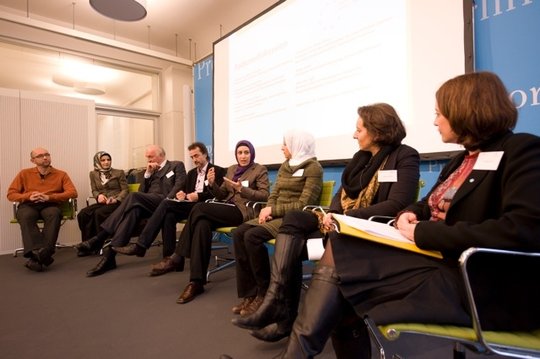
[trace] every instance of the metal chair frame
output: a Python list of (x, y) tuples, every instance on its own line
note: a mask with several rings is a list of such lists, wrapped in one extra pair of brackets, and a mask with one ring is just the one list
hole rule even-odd
[[(72, 220), (76, 218), (77, 214), (77, 198), (70, 198), (70, 199), (61, 203), (62, 217), (61, 222), (61, 226), (68, 220)], [(19, 224), (16, 216), (18, 207), (20, 203), (18, 202), (13, 202), (13, 219), (10, 220), (10, 223), (15, 224)], [(56, 248), (72, 248), (74, 245), (68, 245), (56, 242)], [(19, 253), (23, 253), (25, 249), (21, 247), (14, 250), (13, 257), (17, 257)], [(44, 224), (43, 223), (43, 220), (37, 220), (38, 226)], [(40, 230), (44, 229), (40, 226)]]

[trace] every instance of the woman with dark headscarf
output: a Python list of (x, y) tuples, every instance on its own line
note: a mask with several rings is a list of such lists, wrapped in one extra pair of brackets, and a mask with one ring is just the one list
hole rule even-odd
[(81, 210), (77, 216), (79, 227), (81, 231), (81, 240), (85, 241), (95, 236), (100, 229), (100, 224), (117, 208), (120, 203), (128, 194), (128, 187), (126, 178), (123, 170), (114, 169), (111, 167), (112, 161), (110, 154), (103, 151), (98, 151), (94, 157), (94, 170), (89, 173), (92, 195), (97, 202)]
[(176, 302), (182, 304), (189, 302), (204, 291), (204, 286), (211, 253), (211, 245), (212, 231), (218, 227), (229, 226), (236, 226), (255, 217), (253, 209), (246, 206), (248, 201), (264, 201), (268, 199), (269, 189), (268, 173), (266, 167), (254, 162), (255, 156), (255, 149), (249, 141), (243, 140), (236, 143), (235, 152), (237, 164), (230, 166), (222, 184), (218, 186), (213, 167), (208, 170), (207, 177), (210, 190), (217, 200), (223, 201), (225, 203), (198, 203), (192, 209), (180, 237), (176, 252), (171, 258), (174, 262), (182, 257), (190, 257), (190, 281)]

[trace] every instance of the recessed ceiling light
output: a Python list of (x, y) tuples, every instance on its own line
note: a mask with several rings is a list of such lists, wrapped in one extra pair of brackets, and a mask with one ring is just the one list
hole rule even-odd
[(89, 3), (99, 13), (115, 20), (126, 21), (135, 21), (143, 19), (147, 14), (144, 0), (90, 0)]

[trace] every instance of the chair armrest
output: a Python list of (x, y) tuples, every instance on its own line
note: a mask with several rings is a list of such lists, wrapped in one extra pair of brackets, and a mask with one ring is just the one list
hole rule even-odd
[(94, 201), (92, 202), (97, 203), (97, 198), (92, 196), (90, 196), (86, 198), (86, 206), (89, 206), (90, 205), (90, 201)]
[(19, 207), (19, 202), (14, 201), (13, 203), (12, 201), (13, 209), (13, 217), (15, 220), (17, 212), (18, 205)]
[(497, 346), (487, 341), (485, 331), (494, 329), (485, 327), (485, 314), (491, 314), (490, 318), (493, 322), (493, 313), (508, 313), (513, 320), (494, 324), (502, 328), (494, 328), (498, 331), (526, 332), (540, 329), (540, 323), (531, 323), (530, 319), (540, 317), (540, 311), (537, 304), (540, 300), (540, 287), (538, 283), (538, 269), (540, 265), (540, 253), (472, 247), (462, 253), (459, 259), (461, 273), (464, 282), (474, 330), (480, 342), (493, 352), (499, 354), (504, 353)]
[(211, 203), (224, 205), (231, 206), (235, 206), (235, 204), (230, 203), (220, 200), (218, 200), (214, 198), (213, 199), (209, 199), (204, 202), (207, 203)]
[(302, 210), (305, 211), (322, 212), (320, 213), (326, 214), (329, 209), (329, 207), (317, 205), (305, 205)]
[(385, 223), (389, 225), (393, 225), (395, 221), (395, 217), (390, 216), (376, 215), (375, 215), (368, 218), (369, 221), (373, 221), (381, 223)]
[(246, 204), (247, 207), (250, 207), (254, 209), (254, 210), (258, 210), (256, 209), (259, 208), (259, 211), (267, 205), (267, 202), (263, 201), (248, 201)]

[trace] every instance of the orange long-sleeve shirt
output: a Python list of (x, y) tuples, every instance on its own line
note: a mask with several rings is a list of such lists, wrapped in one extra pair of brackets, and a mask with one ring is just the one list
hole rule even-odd
[(64, 171), (53, 168), (42, 179), (37, 167), (22, 169), (14, 179), (8, 189), (7, 196), (8, 200), (20, 202), (28, 201), (32, 193), (36, 191), (41, 192), (49, 196), (49, 202), (62, 202), (78, 196), (77, 191), (68, 174)]

